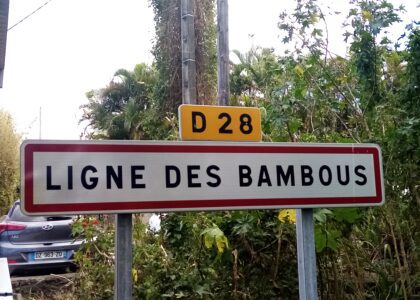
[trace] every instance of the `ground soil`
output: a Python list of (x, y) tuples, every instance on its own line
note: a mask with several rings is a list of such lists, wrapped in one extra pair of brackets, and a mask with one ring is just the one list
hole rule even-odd
[[(12, 285), (14, 294), (19, 295), (20, 293), (22, 300), (55, 300), (63, 300), (74, 299), (74, 281), (76, 274), (74, 273), (66, 273), (64, 274), (50, 274), (46, 275), (24, 276), (16, 276), (12, 277)], [(19, 297), (15, 297), (15, 299), (19, 299)]]

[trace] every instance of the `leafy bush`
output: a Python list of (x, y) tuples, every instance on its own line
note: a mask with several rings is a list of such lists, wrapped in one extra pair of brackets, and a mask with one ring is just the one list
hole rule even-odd
[(12, 204), (17, 198), (17, 189), (19, 181), (19, 153), (20, 137), (16, 132), (11, 115), (8, 113), (0, 109), (0, 139), (1, 143), (0, 152), (0, 216), (6, 213)]

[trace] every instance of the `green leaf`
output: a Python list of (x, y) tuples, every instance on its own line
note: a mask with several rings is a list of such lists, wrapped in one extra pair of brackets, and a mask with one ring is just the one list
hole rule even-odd
[(315, 244), (316, 252), (320, 253), (321, 252), (326, 248), (327, 238), (325, 232), (319, 227), (315, 227), (314, 233), (315, 237)]
[(195, 293), (196, 293), (202, 297), (204, 295), (210, 295), (212, 294), (208, 291), (208, 287), (207, 285), (205, 286), (199, 285), (194, 288)]
[(296, 75), (299, 75), (297, 76), (302, 77), (304, 74), (304, 70), (302, 66), (300, 65), (296, 65), (294, 69)]
[(337, 240), (342, 236), (340, 231), (333, 229), (331, 230), (326, 231), (327, 235), (327, 241), (326, 246), (334, 251), (338, 250), (337, 249)]
[(204, 243), (205, 247), (208, 249), (212, 247), (213, 243), (214, 237), (208, 234), (204, 234), (206, 235), (203, 235)]
[(216, 237), (216, 243), (219, 254), (220, 253), (224, 252), (225, 248), (227, 248), (228, 244), (228, 242), (227, 238), (223, 233), (223, 236), (220, 236)]
[(217, 225), (213, 225), (213, 227), (205, 229), (202, 233), (204, 244), (207, 249), (211, 249), (214, 245), (217, 249), (219, 254), (224, 252), (224, 250), (228, 248), (228, 240), (227, 238)]
[(315, 247), (317, 252), (319, 253), (328, 248), (334, 251), (336, 251), (338, 246), (337, 241), (341, 236), (341, 232), (335, 229), (330, 229), (328, 230), (320, 226), (316, 226), (314, 231), (315, 239)]
[(359, 211), (358, 208), (338, 208), (333, 210), (333, 214), (335, 219), (340, 222), (344, 221), (345, 222), (352, 224), (356, 222), (361, 216)]
[(327, 220), (327, 215), (331, 215), (332, 213), (332, 211), (328, 209), (320, 209), (316, 211), (315, 211), (313, 215), (315, 220), (321, 223), (325, 223)]

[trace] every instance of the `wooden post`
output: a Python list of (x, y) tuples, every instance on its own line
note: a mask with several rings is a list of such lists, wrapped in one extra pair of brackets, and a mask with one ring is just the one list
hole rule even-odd
[(225, 106), (229, 105), (229, 43), (228, 32), (229, 34), (228, 25), (228, 0), (217, 0), (217, 17), (218, 39), (218, 105)]
[(182, 103), (187, 104), (197, 104), (196, 76), (195, 46), (196, 41), (195, 36), (194, 22), (194, 18), (192, 0), (181, 0), (181, 34), (182, 56)]

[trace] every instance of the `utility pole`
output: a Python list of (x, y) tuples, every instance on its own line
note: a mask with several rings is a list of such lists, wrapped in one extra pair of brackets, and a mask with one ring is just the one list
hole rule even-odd
[(218, 104), (222, 106), (227, 106), (229, 103), (229, 41), (228, 32), (229, 34), (228, 25), (228, 0), (217, 0), (217, 17), (218, 39)]
[(9, 8), (9, 0), (0, 0), (0, 88), (4, 87), (3, 86), (3, 76), (5, 64), (6, 45), (7, 39), (8, 22)]
[(182, 104), (197, 104), (196, 74), (195, 47), (196, 40), (195, 37), (194, 18), (193, 5), (192, 0), (181, 0), (181, 34), (182, 56)]

